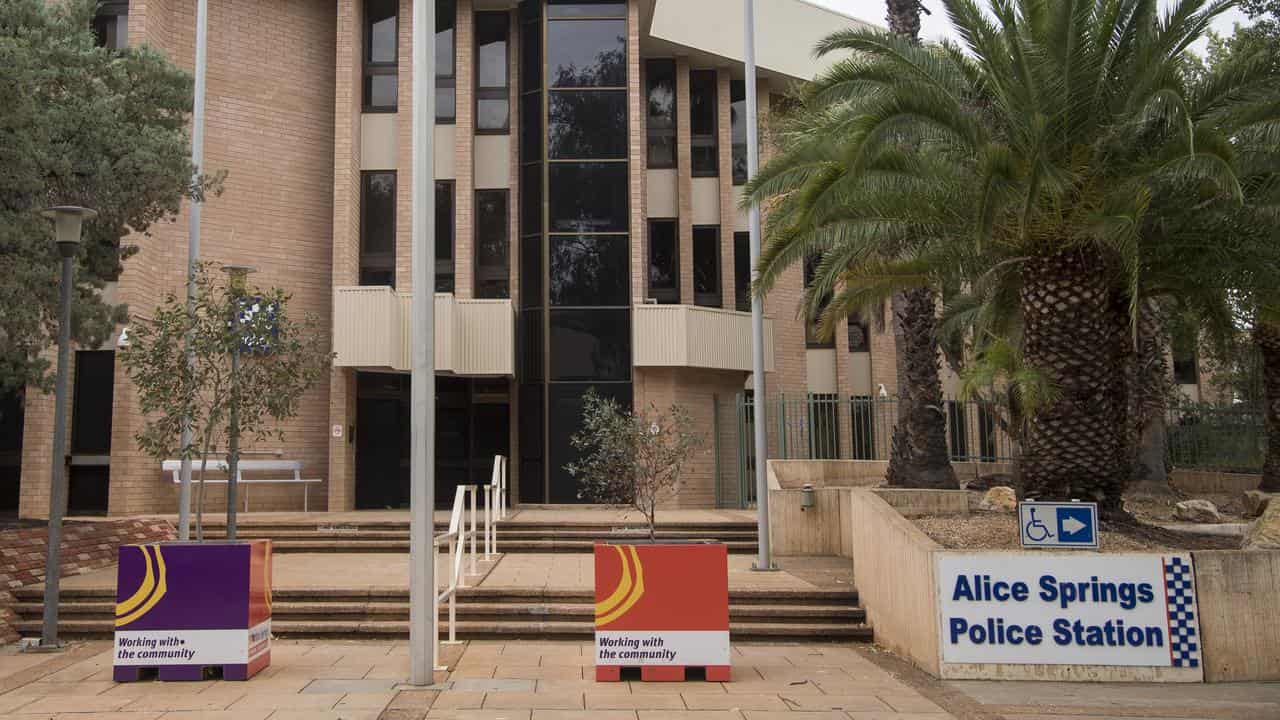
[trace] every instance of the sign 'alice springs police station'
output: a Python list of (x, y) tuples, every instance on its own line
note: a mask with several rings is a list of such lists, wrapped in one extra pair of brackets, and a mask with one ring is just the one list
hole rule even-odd
[(946, 663), (1053, 664), (1200, 668), (1200, 643), (1192, 561), (1190, 554), (1092, 554), (938, 553), (937, 562), (942, 660)]

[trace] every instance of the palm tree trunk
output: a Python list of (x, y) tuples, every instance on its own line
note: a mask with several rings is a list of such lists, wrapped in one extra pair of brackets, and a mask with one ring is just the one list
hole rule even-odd
[(895, 336), (899, 342), (896, 348), (899, 362), (899, 415), (894, 437), (894, 450), (887, 479), (891, 485), (902, 487), (955, 489), (960, 486), (951, 465), (946, 438), (946, 419), (940, 379), (936, 331), (936, 299), (932, 289), (925, 287), (902, 291), (894, 296), (895, 301), (901, 298), (901, 306), (895, 309)]
[(1261, 352), (1266, 424), (1267, 447), (1265, 457), (1261, 489), (1267, 492), (1280, 492), (1280, 323), (1260, 321), (1256, 324), (1253, 334), (1254, 340)]
[(1171, 495), (1167, 463), (1167, 436), (1166, 421), (1168, 397), (1171, 382), (1169, 365), (1165, 354), (1166, 344), (1159, 317), (1154, 304), (1147, 300), (1139, 306), (1137, 333), (1130, 390), (1134, 396), (1130, 404), (1133, 414), (1130, 441), (1134, 443), (1133, 472), (1128, 491), (1135, 494), (1152, 495)]
[(1026, 364), (1045, 374), (1057, 391), (1057, 397), (1031, 419), (1022, 467), (1025, 496), (1043, 500), (1080, 500), (1097, 502), (1105, 515), (1123, 515), (1122, 493), (1129, 466), (1117, 461), (1125, 454), (1126, 393), (1116, 391), (1116, 334), (1125, 332), (1113, 309), (1107, 273), (1101, 258), (1090, 249), (1075, 249), (1032, 256), (1024, 265), (1020, 301), (1024, 326)]

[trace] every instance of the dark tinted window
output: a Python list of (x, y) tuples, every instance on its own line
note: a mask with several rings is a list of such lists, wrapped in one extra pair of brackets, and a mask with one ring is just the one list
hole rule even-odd
[[(521, 90), (525, 92), (540, 89), (542, 76), (541, 68), (542, 64), (541, 48), (542, 44), (542, 29), (541, 22), (525, 22), (521, 26), (520, 48), (521, 60), (520, 83)], [(520, 8), (536, 7), (538, 3), (522, 3)]]
[(504, 12), (482, 12), (476, 14), (476, 126), (479, 131), (502, 132), (509, 128), (508, 42), (510, 23), (509, 13)]
[(72, 454), (110, 454), (113, 411), (114, 351), (75, 351), (74, 356), (75, 360), (72, 421), (70, 447)]
[(664, 304), (678, 304), (680, 300), (679, 275), (678, 230), (677, 220), (650, 220), (648, 225), (649, 233), (649, 290), (648, 297)]
[(868, 324), (863, 320), (859, 314), (855, 312), (850, 314), (847, 318), (847, 339), (849, 352), (870, 352), (869, 331)]
[(735, 306), (738, 311), (750, 312), (752, 303), (750, 295), (751, 270), (750, 255), (750, 237), (748, 232), (736, 232), (733, 237), (734, 243), (734, 264)]
[(538, 309), (520, 311), (519, 333), (520, 337), (520, 375), (523, 381), (543, 380), (543, 310)]
[(521, 228), (522, 235), (542, 231), (542, 196), (541, 192), (543, 165), (539, 163), (522, 165), (521, 170)]
[(721, 307), (719, 228), (715, 226), (698, 226), (693, 228), (693, 274), (695, 302), (699, 306)]
[(92, 23), (92, 28), (97, 46), (115, 50), (125, 49), (128, 44), (128, 23), (129, 3), (125, 0), (99, 1)]
[(476, 248), (475, 253), (475, 297), (480, 298), (509, 298), (509, 247), (508, 194), (506, 190), (481, 190), (476, 192), (475, 211)]
[(732, 178), (734, 186), (746, 183), (748, 174), (747, 155), (747, 141), (745, 87), (744, 81), (738, 80), (732, 80), (730, 84), (732, 156)]
[(361, 208), (360, 285), (395, 285), (396, 174), (392, 172), (367, 172), (362, 174)]
[(595, 2), (579, 0), (551, 0), (547, 9), (548, 17), (625, 17), (625, 3), (614, 0), (600, 0)]
[(551, 163), (549, 167), (550, 227), (552, 232), (588, 233), (627, 230), (628, 185), (627, 163)]
[(436, 292), (454, 292), (454, 265), (453, 261), (454, 251), (454, 186), (452, 182), (443, 182), (437, 181), (435, 185), (435, 200)]
[(553, 91), (549, 93), (548, 139), (548, 157), (555, 159), (625, 158), (627, 151), (627, 100), (625, 91), (574, 90), (570, 91)]
[(586, 503), (600, 500), (583, 494), (577, 480), (568, 474), (564, 466), (578, 459), (579, 455), (570, 442), (570, 438), (581, 429), (583, 396), (590, 390), (603, 397), (612, 399), (624, 410), (630, 410), (632, 405), (632, 385), (628, 383), (557, 383), (550, 386), (548, 449), (547, 463), (550, 479), (550, 503)]
[(675, 61), (670, 59), (656, 59), (646, 61), (646, 120), (648, 168), (669, 168), (676, 166), (676, 116)]
[[(806, 319), (806, 346), (812, 348), (834, 348), (834, 338), (822, 339), (818, 331), (821, 315), (821, 311), (830, 301), (831, 297), (828, 293), (820, 303), (818, 314), (813, 317)], [(807, 289), (812, 283), (821, 260), (820, 256), (810, 256), (805, 259), (803, 270), (804, 287)]]
[(436, 6), (436, 118), (438, 122), (452, 122), (456, 116), (456, 100), (455, 67), (456, 49), (455, 42), (456, 8), (455, 0), (435, 0)]
[(523, 235), (520, 244), (520, 295), (522, 307), (530, 308), (542, 306), (542, 243), (543, 235)]
[(397, 16), (398, 4), (397, 0), (366, 0), (364, 7), (364, 48), (363, 108), (365, 112), (391, 112), (396, 110), (398, 91), (398, 20)]
[(626, 21), (603, 20), (599, 21), (549, 21), (547, 25), (547, 62), (548, 82), (551, 87), (626, 87)]
[(699, 70), (690, 72), (690, 121), (692, 164), (692, 175), (697, 176), (718, 176), (717, 139), (717, 70)]
[(630, 340), (629, 309), (592, 309), (588, 310), (552, 310), (550, 318), (551, 338), (551, 358), (550, 379), (554, 381), (599, 380), (611, 380), (624, 381), (630, 379)]
[(551, 305), (585, 306), (623, 305), (627, 303), (629, 282), (627, 237), (622, 235), (601, 236), (579, 235), (549, 235), (550, 265), (549, 293)]
[(520, 154), (522, 162), (536, 162), (542, 160), (543, 146), (543, 95), (537, 92), (523, 94), (520, 99), (521, 107), (520, 130)]

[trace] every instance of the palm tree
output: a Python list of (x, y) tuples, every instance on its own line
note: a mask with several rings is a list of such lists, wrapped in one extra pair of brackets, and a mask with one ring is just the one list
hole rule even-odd
[(1043, 375), (1055, 393), (1029, 420), (1019, 471), (1028, 497), (1097, 500), (1108, 514), (1122, 513), (1121, 495), (1129, 474), (1128, 393), (1123, 370), (1133, 352), (1132, 328), (1141, 297), (1143, 232), (1159, 209), (1150, 202), (1156, 189), (1192, 188), (1183, 206), (1193, 206), (1207, 196), (1237, 201), (1242, 197), (1230, 137), (1241, 128), (1275, 123), (1277, 108), (1261, 91), (1275, 89), (1276, 75), (1257, 63), (1213, 71), (1191, 87), (1182, 54), (1232, 1), (1180, 0), (1161, 14), (1158, 0), (1102, 0), (1046, 3), (1035, 0), (994, 0), (985, 11), (972, 0), (944, 0), (964, 46), (923, 47), (906, 39), (871, 30), (840, 31), (824, 40), (817, 51), (852, 53), (815, 81), (795, 126), (782, 136), (793, 140), (747, 188), (758, 199), (773, 198), (776, 207), (760, 269), (764, 279), (799, 252), (824, 252), (818, 274), (827, 288), (844, 283), (826, 312), (835, 314), (892, 286), (919, 286), (921, 276), (968, 283), (974, 290), (1013, 299), (1016, 321), (984, 309), (992, 326), (1016, 324), (1024, 363)]

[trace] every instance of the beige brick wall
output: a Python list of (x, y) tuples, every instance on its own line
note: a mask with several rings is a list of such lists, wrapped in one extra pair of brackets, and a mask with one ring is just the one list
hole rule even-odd
[[(456, 130), (455, 154), (456, 178), (454, 190), (455, 214), (454, 272), (455, 276), (455, 296), (459, 298), (473, 297), (474, 193), (474, 91), (474, 19), (471, 0), (456, 0), (457, 13), (455, 30)], [(447, 148), (438, 148), (436, 152), (448, 152)]]
[(676, 137), (678, 205), (678, 241), (680, 300), (682, 304), (694, 304), (693, 278), (692, 223), (693, 212), (692, 201), (690, 102), (690, 66), (688, 57), (681, 56), (676, 58), (676, 104), (677, 124)]

